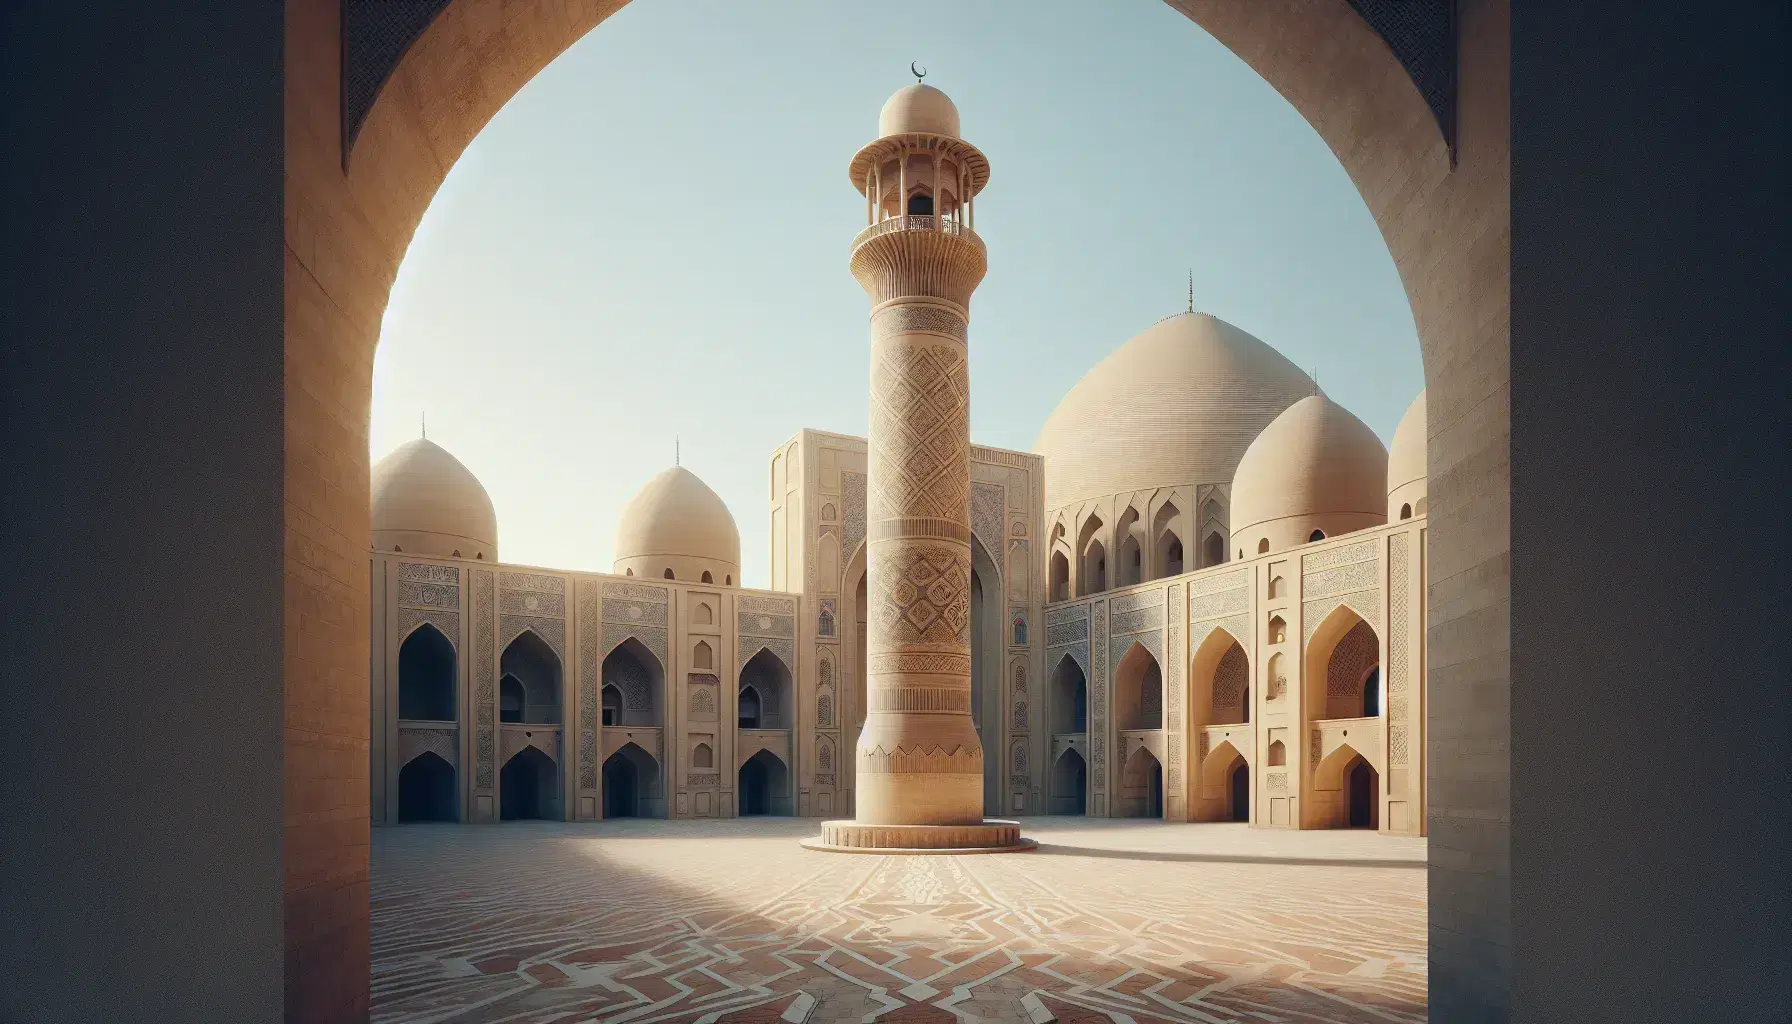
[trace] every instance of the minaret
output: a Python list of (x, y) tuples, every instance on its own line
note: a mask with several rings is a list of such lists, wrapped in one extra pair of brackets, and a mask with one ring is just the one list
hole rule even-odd
[(859, 151), (850, 166), (851, 181), (866, 199), (867, 225), (853, 241), (850, 268), (871, 301), (869, 480), (867, 531), (868, 708), (855, 755), (855, 820), (826, 822), (816, 848), (846, 850), (1029, 849), (1015, 822), (983, 819), (984, 753), (971, 716), (969, 379), (966, 362), (969, 297), (986, 274), (986, 246), (974, 231), (974, 198), (989, 180), (986, 156), (959, 136), (959, 114), (944, 92), (917, 82), (893, 95), (880, 112), (879, 138)]

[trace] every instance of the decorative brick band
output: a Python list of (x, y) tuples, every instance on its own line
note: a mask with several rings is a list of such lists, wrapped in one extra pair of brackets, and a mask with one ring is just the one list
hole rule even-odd
[(891, 752), (879, 747), (868, 751), (860, 751), (855, 758), (860, 773), (885, 774), (921, 774), (982, 775), (984, 759), (981, 747), (961, 747), (949, 752), (941, 748), (907, 750), (899, 747)]
[(970, 693), (963, 688), (925, 687), (903, 686), (873, 689), (868, 694), (869, 710), (877, 712), (917, 712), (970, 713)]
[(923, 517), (882, 519), (869, 525), (870, 539), (875, 542), (913, 538), (922, 538), (951, 541), (968, 545), (970, 541), (971, 531), (966, 525), (948, 520)]

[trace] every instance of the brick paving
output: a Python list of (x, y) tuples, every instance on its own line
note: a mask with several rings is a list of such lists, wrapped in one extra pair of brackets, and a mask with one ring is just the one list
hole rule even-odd
[(776, 1024), (801, 991), (815, 1000), (807, 1024), (1029, 1024), (1020, 999), (1034, 992), (1062, 1024), (1303, 1024), (1426, 1020), (1426, 841), (1364, 832), (1287, 832), (1232, 825), (1035, 817), (1022, 824), (1042, 846), (1034, 853), (963, 857), (880, 857), (803, 851), (795, 841), (818, 830), (816, 822), (791, 819), (401, 826), (374, 830), (372, 902), (373, 1017), (380, 1023)]

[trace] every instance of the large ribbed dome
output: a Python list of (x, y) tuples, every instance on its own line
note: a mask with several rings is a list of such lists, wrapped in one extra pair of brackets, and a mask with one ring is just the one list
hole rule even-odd
[(1428, 453), (1426, 396), (1422, 390), (1404, 415), (1394, 433), (1389, 451), (1387, 481), (1389, 520), (1393, 521), (1426, 512)]
[(1247, 556), (1258, 552), (1253, 546), (1268, 540), (1268, 550), (1276, 551), (1308, 541), (1314, 529), (1329, 537), (1385, 523), (1388, 454), (1377, 435), (1357, 417), (1322, 394), (1296, 402), (1264, 429), (1240, 459), (1231, 490), (1231, 535)]
[(435, 443), (419, 438), (399, 447), (377, 463), (371, 474), (371, 514), (375, 550), (443, 557), (460, 557), (495, 561), (497, 526), (492, 501), (478, 479), (459, 460)]
[(918, 83), (899, 90), (891, 96), (880, 112), (878, 137), (910, 133), (924, 133), (958, 138), (960, 134), (960, 120), (957, 108), (947, 95), (937, 88)]
[(614, 544), (615, 572), (645, 577), (700, 581), (706, 572), (711, 577), (707, 582), (735, 584), (739, 577), (740, 541), (736, 524), (721, 497), (688, 470), (676, 466), (651, 478), (622, 510)]
[(1169, 317), (1133, 338), (1096, 365), (1068, 392), (1042, 428), (1033, 450), (1045, 458), (1045, 500), (1047, 509), (1127, 491), (1192, 484), (1223, 484), (1231, 481), (1244, 451), (1266, 426), (1293, 403), (1316, 392), (1312, 379), (1270, 346), (1237, 327), (1208, 314), (1192, 313)]

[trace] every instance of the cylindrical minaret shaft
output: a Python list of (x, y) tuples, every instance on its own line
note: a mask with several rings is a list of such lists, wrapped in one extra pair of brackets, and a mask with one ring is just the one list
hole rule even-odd
[(1014, 822), (984, 821), (983, 812), (984, 753), (971, 716), (971, 575), (969, 394), (967, 331), (969, 299), (986, 272), (985, 245), (968, 226), (963, 209), (988, 180), (988, 163), (981, 153), (958, 137), (958, 113), (942, 92), (920, 84), (898, 92), (884, 108), (879, 137), (853, 160), (852, 179), (868, 198), (868, 225), (854, 243), (850, 268), (871, 299), (869, 478), (867, 530), (867, 709), (855, 756), (855, 821), (825, 823), (821, 847), (838, 849), (1011, 849), (1028, 847)]

